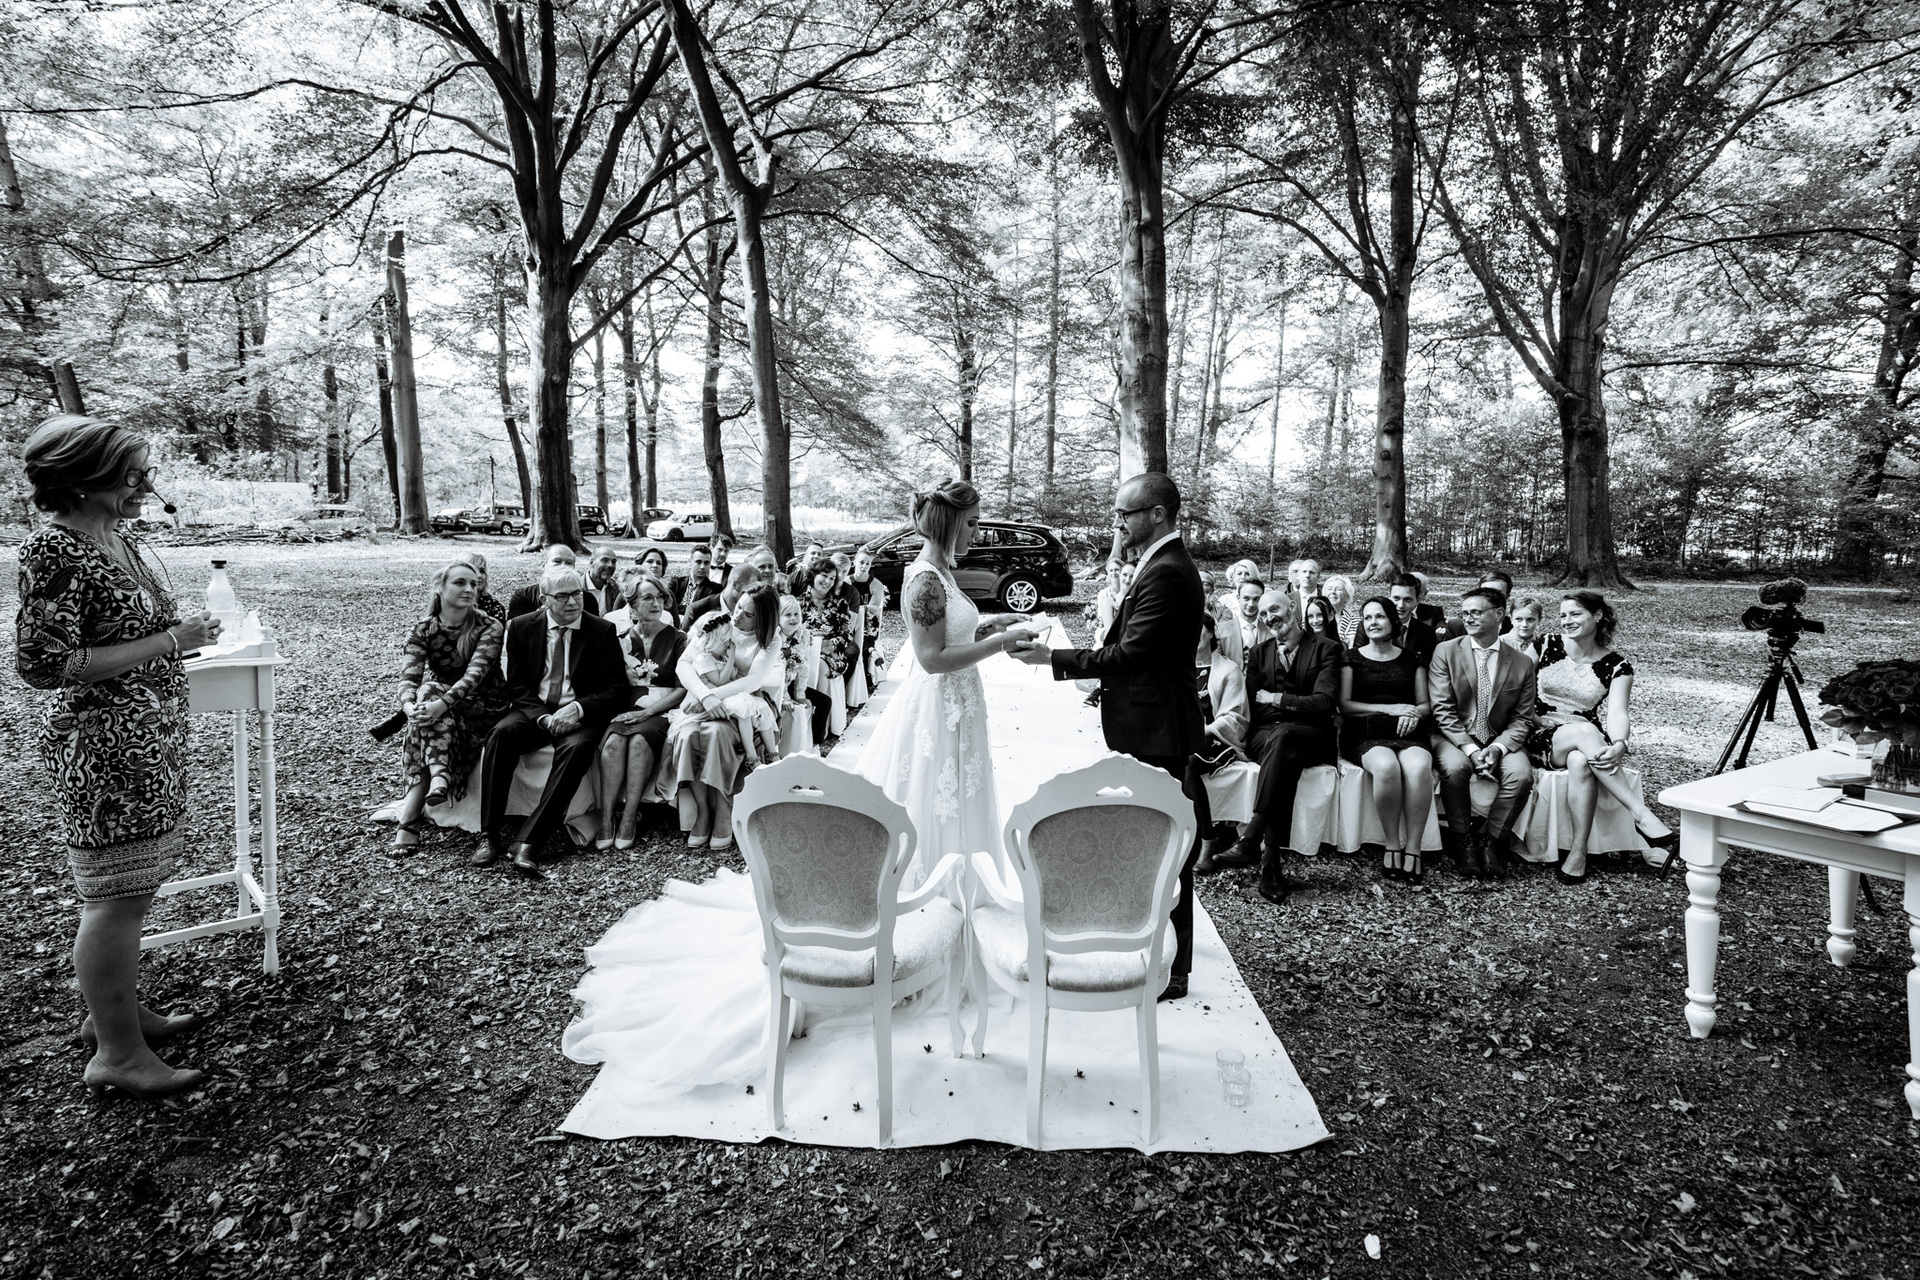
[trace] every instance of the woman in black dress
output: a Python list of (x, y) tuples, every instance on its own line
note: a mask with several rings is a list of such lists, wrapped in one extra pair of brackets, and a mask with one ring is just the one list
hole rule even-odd
[(1390, 599), (1375, 596), (1362, 603), (1358, 622), (1365, 642), (1349, 652), (1341, 674), (1342, 756), (1366, 770), (1372, 780), (1374, 804), (1384, 833), (1383, 875), (1418, 884), (1424, 874), (1421, 844), (1434, 792), (1432, 755), (1422, 739), (1421, 727), (1431, 711), (1427, 671), (1411, 651), (1399, 646), (1399, 615)]
[(601, 749), (598, 847), (625, 850), (635, 845), (642, 797), (652, 782), (668, 730), (668, 715), (686, 696), (676, 669), (687, 645), (687, 636), (673, 626), (667, 610), (673, 593), (663, 579), (648, 573), (635, 579), (627, 599), (633, 625), (621, 642), (629, 680), (639, 691), (637, 705), (612, 719)]
[(20, 545), (16, 664), (22, 679), (33, 688), (56, 691), (46, 711), (39, 745), (59, 809), (82, 912), (72, 956), (77, 983), (89, 1011), (80, 1036), (98, 1047), (83, 1076), (96, 1094), (110, 1085), (139, 1097), (161, 1097), (199, 1086), (205, 1073), (172, 1068), (148, 1046), (195, 1024), (193, 1016), (163, 1016), (141, 1005), (136, 994), (144, 917), (186, 843), (184, 771), (188, 683), (181, 656), (216, 640), (220, 625), (204, 613), (183, 619), (162, 574), (122, 522), (140, 516), (153, 474), (146, 442), (117, 423), (64, 414), (45, 423), (27, 440), (22, 455), (34, 505), (52, 518)]
[(408, 716), (402, 743), (408, 787), (399, 812), (400, 823), (392, 840), (392, 850), (403, 851), (417, 846), (424, 808), (462, 799), (488, 734), (509, 707), (500, 661), (505, 625), (480, 607), (480, 576), (470, 563), (461, 561), (446, 566), (434, 576), (427, 615), (416, 623), (405, 645), (406, 662), (401, 674), (399, 709)]

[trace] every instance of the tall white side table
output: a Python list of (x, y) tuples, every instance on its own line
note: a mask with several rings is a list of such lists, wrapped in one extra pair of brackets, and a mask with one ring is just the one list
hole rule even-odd
[[(235, 829), (235, 853), (233, 870), (164, 883), (155, 896), (165, 897), (189, 891), (231, 885), (236, 893), (235, 914), (204, 923), (142, 936), (143, 950), (217, 934), (259, 928), (264, 934), (263, 972), (278, 973), (277, 931), (280, 920), (278, 872), (275, 745), (274, 740), (275, 668), (283, 663), (271, 640), (231, 654), (215, 653), (184, 664), (190, 681), (189, 710), (194, 713), (231, 712), (233, 728), (233, 802)], [(250, 740), (248, 718), (250, 711), (259, 719), (260, 876), (254, 875), (250, 805)]]
[(1915, 1118), (1920, 1120), (1920, 826), (1901, 826), (1871, 837), (1836, 832), (1732, 808), (1764, 787), (1814, 787), (1820, 774), (1845, 772), (1855, 762), (1831, 750), (1817, 750), (1666, 789), (1659, 799), (1681, 812), (1681, 854), (1690, 898), (1684, 915), (1688, 974), (1685, 1017), (1693, 1037), (1706, 1038), (1717, 1020), (1716, 978), (1721, 874), (1730, 845), (1826, 866), (1829, 884), (1828, 957), (1835, 966), (1848, 967), (1856, 953), (1855, 907), (1861, 873), (1879, 875), (1903, 884), (1903, 907), (1915, 964), (1906, 977), (1910, 1051), (1903, 1094)]

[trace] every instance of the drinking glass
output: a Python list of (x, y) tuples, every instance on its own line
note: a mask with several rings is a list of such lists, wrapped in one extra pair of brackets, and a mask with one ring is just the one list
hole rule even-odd
[(1245, 1057), (1241, 1050), (1231, 1047), (1223, 1047), (1216, 1052), (1216, 1064), (1219, 1075), (1224, 1080), (1230, 1072), (1244, 1069)]

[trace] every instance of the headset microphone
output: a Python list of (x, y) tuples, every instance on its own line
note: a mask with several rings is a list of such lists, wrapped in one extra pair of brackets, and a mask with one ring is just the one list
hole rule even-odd
[(149, 485), (148, 490), (154, 497), (160, 499), (164, 513), (170, 516), (178, 513), (178, 508), (172, 503), (160, 495)]

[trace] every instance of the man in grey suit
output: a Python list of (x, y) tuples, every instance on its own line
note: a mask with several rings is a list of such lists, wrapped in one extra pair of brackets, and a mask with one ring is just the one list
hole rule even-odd
[[(1535, 724), (1535, 663), (1531, 655), (1499, 642), (1506, 601), (1497, 588), (1477, 587), (1464, 594), (1460, 609), (1466, 634), (1440, 643), (1434, 651), (1429, 672), (1435, 731), (1431, 739), (1448, 823), (1458, 839), (1457, 861), (1468, 876), (1483, 879), (1503, 871), (1504, 852), (1511, 825), (1530, 793), (1533, 773), (1524, 749)], [(1476, 775), (1497, 780), (1498, 791), (1482, 829), (1474, 829), (1470, 786)]]

